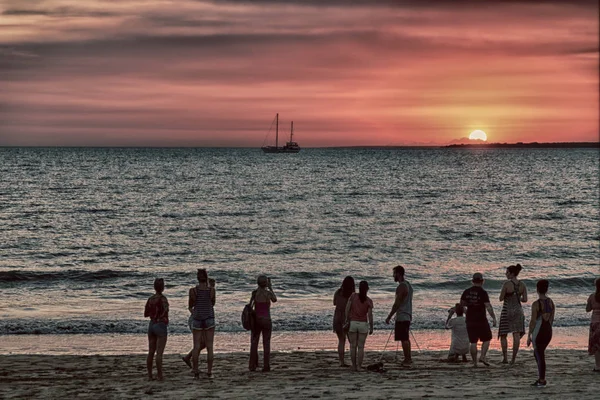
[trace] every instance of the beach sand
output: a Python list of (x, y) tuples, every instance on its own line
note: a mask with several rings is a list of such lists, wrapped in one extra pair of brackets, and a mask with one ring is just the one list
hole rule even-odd
[[(490, 367), (473, 368), (470, 363), (453, 364), (441, 361), (447, 356), (445, 351), (415, 352), (413, 368), (404, 369), (394, 360), (395, 352), (386, 352), (384, 360), (385, 372), (355, 372), (337, 366), (337, 354), (331, 351), (277, 352), (272, 353), (272, 369), (269, 373), (247, 371), (248, 353), (222, 353), (216, 355), (214, 371), (215, 379), (210, 382), (204, 373), (199, 381), (194, 381), (190, 370), (176, 354), (167, 354), (164, 361), (165, 381), (146, 382), (145, 355), (140, 354), (119, 356), (109, 355), (0, 355), (0, 397), (9, 399), (24, 398), (151, 398), (193, 399), (200, 398), (256, 398), (266, 396), (279, 399), (314, 398), (350, 399), (426, 398), (487, 398), (536, 399), (540, 398), (587, 399), (597, 398), (600, 387), (600, 374), (592, 372), (593, 360), (584, 350), (556, 350), (548, 351), (548, 387), (536, 388), (529, 385), (536, 380), (536, 365), (531, 349), (520, 352), (515, 366), (510, 367), (500, 364), (501, 355), (496, 350), (489, 353)], [(367, 352), (364, 366), (378, 361), (380, 352)]]

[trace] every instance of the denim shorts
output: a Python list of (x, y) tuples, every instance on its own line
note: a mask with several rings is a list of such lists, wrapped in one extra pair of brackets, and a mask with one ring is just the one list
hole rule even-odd
[(153, 323), (155, 322), (150, 321), (148, 329), (148, 335), (151, 336), (160, 336), (158, 337), (166, 336), (168, 335), (168, 331), (167, 326), (164, 322), (159, 322)]
[(209, 318), (204, 320), (199, 320), (193, 319), (192, 322), (192, 329), (195, 330), (207, 330), (215, 327), (215, 319), (213, 318)]

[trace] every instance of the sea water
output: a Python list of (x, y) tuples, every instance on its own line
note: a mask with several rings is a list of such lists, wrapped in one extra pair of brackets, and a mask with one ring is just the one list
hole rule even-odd
[(527, 285), (530, 300), (525, 306), (526, 316), (535, 294), (536, 279), (550, 279), (549, 295), (556, 301), (556, 327), (584, 326), (590, 323), (584, 302), (594, 290), (593, 281), (600, 273), (599, 149), (434, 148), (346, 149), (305, 149), (297, 154), (264, 154), (258, 149), (55, 148), (1, 148), (0, 157), (0, 334), (139, 334), (148, 329), (143, 314), (145, 301), (153, 292), (153, 278), (164, 277), (170, 306), (170, 333), (187, 334), (188, 291), (196, 282), (196, 268), (206, 268), (217, 283), (216, 319), (218, 332), (241, 333), (240, 314), (260, 273), (270, 276), (279, 301), (271, 308), (275, 332), (330, 331), (333, 312), (332, 296), (346, 275), (368, 281), (374, 305), (375, 328), (381, 330), (394, 298), (393, 266), (403, 265), (414, 288), (413, 328), (425, 330), (443, 329), (448, 308), (458, 301), (474, 272), (481, 272), (498, 318), (502, 307), (498, 298), (507, 265), (519, 263), (524, 267), (519, 277)]

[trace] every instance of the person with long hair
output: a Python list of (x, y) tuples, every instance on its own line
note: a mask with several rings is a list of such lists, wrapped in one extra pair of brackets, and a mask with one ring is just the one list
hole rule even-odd
[(502, 363), (507, 365), (508, 361), (507, 356), (508, 348), (507, 335), (512, 332), (513, 340), (512, 356), (510, 364), (514, 365), (520, 345), (520, 341), (525, 332), (525, 319), (522, 304), (527, 302), (527, 290), (525, 284), (516, 278), (523, 267), (519, 264), (508, 266), (506, 273), (507, 281), (503, 284), (499, 298), (503, 305), (500, 318), (498, 334), (500, 339), (503, 357)]
[(539, 298), (533, 303), (531, 308), (532, 312), (527, 343), (528, 346), (533, 343), (534, 353), (538, 368), (538, 379), (531, 386), (543, 387), (546, 386), (546, 372), (545, 351), (552, 338), (552, 326), (555, 314), (555, 306), (553, 302), (547, 295), (549, 285), (549, 281), (544, 279), (537, 282), (537, 291)]
[(355, 291), (355, 283), (353, 277), (349, 276), (346, 276), (343, 281), (341, 286), (335, 293), (333, 299), (333, 305), (335, 306), (335, 310), (333, 320), (333, 330), (336, 334), (338, 338), (338, 354), (340, 367), (348, 367), (344, 360), (346, 339), (347, 335), (344, 329), (345, 314), (347, 303), (350, 297)]
[(192, 359), (194, 379), (199, 379), (199, 374), (198, 365), (201, 348), (206, 347), (207, 351), (207, 375), (211, 380), (213, 377), (212, 371), (214, 359), (213, 346), (214, 341), (215, 321), (214, 306), (216, 302), (215, 280), (209, 280), (206, 269), (198, 269), (197, 273), (198, 285), (189, 289), (188, 306), (189, 310), (193, 317), (191, 325), (193, 332), (193, 341), (194, 347), (192, 353)]
[(148, 329), (149, 350), (147, 358), (147, 364), (148, 380), (153, 380), (153, 372), (152, 374), (154, 354), (156, 356), (157, 380), (163, 380), (163, 354), (166, 346), (168, 333), (168, 322), (169, 304), (167, 298), (162, 294), (165, 288), (165, 284), (163, 278), (156, 278), (154, 284), (155, 294), (150, 297), (145, 305), (144, 316), (150, 318)]
[(595, 365), (594, 372), (600, 372), (600, 277), (595, 279), (595, 293), (591, 294), (587, 300), (586, 311), (592, 313), (589, 335), (589, 341), (588, 350), (589, 354), (595, 356)]
[(251, 330), (251, 338), (249, 370), (254, 372), (258, 366), (258, 345), (262, 334), (263, 341), (263, 372), (270, 372), (270, 343), (272, 331), (272, 324), (270, 310), (271, 303), (277, 302), (277, 298), (273, 291), (270, 278), (264, 275), (260, 275), (257, 279), (258, 288), (252, 292), (250, 303), (254, 305), (255, 313), (255, 318), (254, 325)]
[(359, 282), (359, 294), (353, 293), (350, 297), (347, 303), (345, 315), (348, 326), (348, 336), (350, 343), (350, 347), (352, 366), (354, 371), (361, 371), (364, 354), (364, 348), (367, 336), (373, 333), (373, 302), (367, 295), (369, 288), (367, 280)]

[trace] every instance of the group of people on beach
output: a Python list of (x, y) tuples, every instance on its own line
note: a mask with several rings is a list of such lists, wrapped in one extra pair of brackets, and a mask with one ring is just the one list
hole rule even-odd
[[(503, 355), (502, 364), (515, 364), (521, 339), (527, 331), (527, 346), (533, 344), (534, 354), (538, 367), (538, 379), (531, 385), (541, 387), (546, 386), (546, 372), (545, 351), (552, 338), (552, 327), (556, 309), (554, 303), (547, 295), (550, 283), (544, 279), (538, 281), (536, 287), (538, 298), (531, 306), (531, 320), (526, 330), (522, 304), (528, 301), (527, 286), (517, 278), (522, 268), (520, 264), (508, 266), (499, 299), (503, 304), (498, 331)], [(449, 309), (445, 327), (453, 332), (448, 358), (450, 362), (466, 361), (469, 352), (474, 368), (480, 362), (486, 366), (490, 365), (486, 355), (493, 335), (486, 314), (493, 319), (493, 327), (497, 327), (497, 320), (487, 292), (483, 287), (485, 281), (481, 273), (474, 273), (472, 279), (472, 286), (463, 292), (458, 303)], [(346, 338), (349, 342), (352, 369), (358, 371), (362, 369), (366, 339), (373, 331), (373, 301), (368, 297), (369, 286), (367, 281), (360, 281), (357, 294), (353, 277), (347, 276), (333, 296), (334, 313), (333, 329), (338, 338), (338, 354), (340, 366), (347, 367), (345, 360)], [(189, 290), (188, 308), (190, 313), (189, 326), (193, 334), (193, 349), (181, 359), (193, 370), (195, 379), (199, 379), (198, 361), (201, 350), (207, 348), (207, 376), (212, 379), (215, 320), (214, 307), (216, 299), (215, 279), (209, 279), (206, 269), (197, 269), (198, 284)], [(262, 274), (257, 280), (258, 287), (252, 292), (249, 305), (253, 312), (252, 319), (249, 370), (254, 372), (258, 367), (258, 346), (261, 335), (263, 339), (263, 372), (270, 372), (270, 342), (272, 330), (270, 307), (277, 300), (269, 278)], [(163, 380), (162, 359), (166, 343), (169, 307), (167, 298), (163, 294), (165, 281), (159, 277), (154, 283), (155, 294), (149, 298), (146, 304), (144, 316), (151, 318), (148, 329), (149, 349), (147, 360), (148, 379), (153, 380), (153, 362), (156, 354), (157, 379)], [(399, 265), (393, 268), (393, 278), (398, 284), (395, 293), (395, 300), (385, 321), (387, 325), (395, 318), (393, 334), (396, 341), (401, 343), (404, 357), (400, 365), (408, 368), (412, 363), (410, 328), (412, 320), (413, 287), (405, 278), (405, 268)], [(588, 353), (595, 356), (595, 372), (600, 372), (600, 277), (595, 282), (595, 291), (587, 300), (586, 311), (592, 313), (589, 337)], [(512, 333), (512, 359), (508, 360), (508, 337)], [(482, 342), (481, 354), (478, 359), (478, 342)]]

